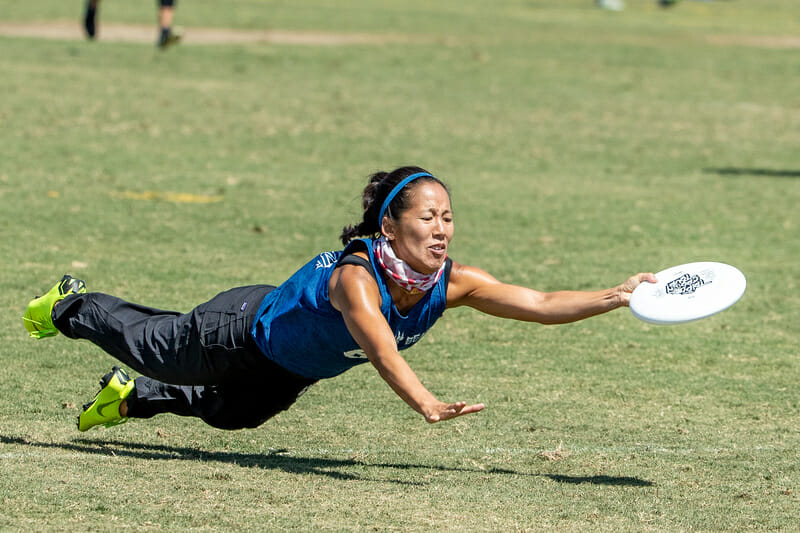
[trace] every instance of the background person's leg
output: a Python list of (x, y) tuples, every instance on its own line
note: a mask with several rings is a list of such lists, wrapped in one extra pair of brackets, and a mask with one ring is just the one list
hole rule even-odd
[(172, 26), (175, 8), (175, 0), (158, 0), (158, 22), (160, 31), (157, 46), (163, 49), (172, 44), (176, 44), (181, 38), (180, 32), (173, 30)]
[(96, 28), (97, 30), (96, 22), (98, 7), (100, 0), (87, 0), (86, 3), (84, 17), (84, 28), (89, 39), (94, 39), (96, 35)]

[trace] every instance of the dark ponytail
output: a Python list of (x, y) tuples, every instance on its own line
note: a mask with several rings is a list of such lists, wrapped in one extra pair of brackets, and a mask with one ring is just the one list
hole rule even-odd
[[(378, 218), (382, 204), (397, 184), (409, 176), (416, 173), (428, 173), (424, 169), (413, 166), (397, 168), (389, 173), (381, 171), (375, 173), (370, 176), (369, 181), (362, 194), (362, 205), (363, 213), (362, 220), (358, 224), (345, 226), (340, 237), (344, 246), (357, 237), (377, 237), (381, 231), (381, 222)], [(429, 176), (423, 176), (413, 181), (406, 186), (392, 199), (386, 212), (391, 219), (396, 220), (409, 208), (410, 192), (418, 182), (432, 182), (440, 184), (449, 193), (447, 186), (435, 177)]]

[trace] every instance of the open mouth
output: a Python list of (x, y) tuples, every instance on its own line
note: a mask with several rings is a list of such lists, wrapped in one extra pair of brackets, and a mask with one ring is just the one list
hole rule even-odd
[(446, 253), (446, 245), (442, 244), (438, 244), (429, 247), (429, 250), (436, 255), (442, 255)]

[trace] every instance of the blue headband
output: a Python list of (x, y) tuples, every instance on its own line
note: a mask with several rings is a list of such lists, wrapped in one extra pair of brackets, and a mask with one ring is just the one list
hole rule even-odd
[(433, 177), (432, 175), (426, 172), (418, 172), (420, 173), (415, 173), (405, 178), (395, 186), (387, 196), (383, 203), (379, 212), (378, 221), (379, 228), (382, 224), (382, 221), (391, 202), (400, 191), (410, 182), (421, 177)]

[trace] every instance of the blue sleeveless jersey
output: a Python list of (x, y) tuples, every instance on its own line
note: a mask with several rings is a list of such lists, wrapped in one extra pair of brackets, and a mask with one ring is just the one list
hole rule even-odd
[[(342, 314), (333, 307), (329, 300), (329, 280), (338, 262), (351, 249), (352, 243), (346, 250), (322, 253), (306, 264), (278, 288), (269, 293), (261, 303), (251, 330), (255, 342), (267, 357), (282, 367), (298, 375), (313, 379), (330, 378), (368, 360), (347, 329)], [(363, 242), (366, 246), (381, 295), (381, 310), (395, 336), (398, 349), (403, 350), (415, 344), (443, 313), (446, 306), (447, 275), (443, 275), (434, 287), (404, 317), (396, 309), (373, 253), (371, 238), (353, 242)]]

